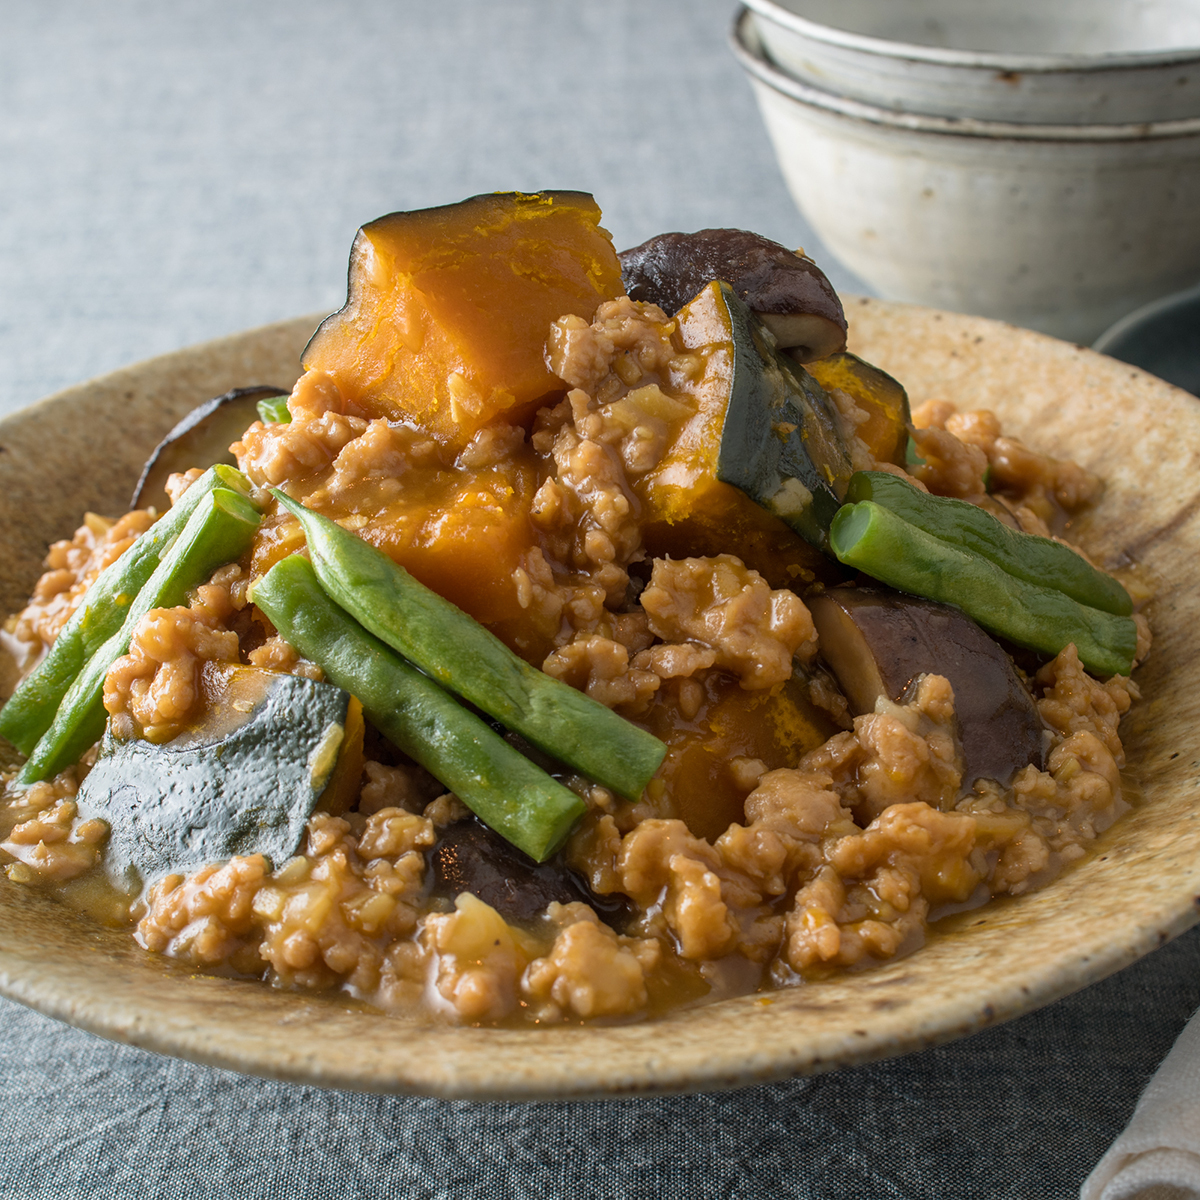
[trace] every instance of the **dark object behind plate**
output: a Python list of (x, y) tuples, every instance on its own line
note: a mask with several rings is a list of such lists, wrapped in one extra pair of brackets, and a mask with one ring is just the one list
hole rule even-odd
[(1200, 397), (1200, 285), (1146, 305), (1123, 318), (1103, 334), (1094, 344), (1094, 349), (1145, 370)]

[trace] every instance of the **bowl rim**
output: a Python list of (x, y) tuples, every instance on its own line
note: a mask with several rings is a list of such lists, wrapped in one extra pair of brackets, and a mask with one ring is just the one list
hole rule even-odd
[(803, 106), (861, 122), (912, 132), (954, 137), (1039, 142), (1141, 142), (1200, 136), (1200, 116), (1154, 122), (1066, 125), (1000, 122), (968, 117), (949, 117), (890, 109), (813, 87), (787, 74), (767, 58), (760, 35), (753, 21), (752, 0), (746, 0), (734, 17), (728, 40), (734, 55), (751, 78)]
[(1200, 133), (1200, 115), (1166, 121), (1136, 121), (1121, 125), (1036, 125), (1013, 121), (988, 121), (972, 116), (940, 116), (887, 108), (817, 88), (790, 76), (768, 59), (750, 7), (754, 0), (746, 0), (735, 15), (728, 39), (734, 55), (748, 76), (804, 106), (874, 125), (883, 125), (913, 133), (936, 133), (946, 137), (988, 138), (1032, 142), (1152, 142), (1174, 138), (1194, 137)]
[(1092, 344), (1091, 348), (1100, 353), (1113, 354), (1109, 348), (1118, 344), (1127, 335), (1144, 324), (1193, 301), (1200, 302), (1200, 283), (1148, 302), (1122, 317), (1100, 335)]
[(1107, 70), (1200, 63), (1200, 47), (1134, 52), (1115, 51), (1098, 54), (1040, 54), (1028, 52), (970, 51), (930, 46), (856, 33), (822, 23), (796, 13), (773, 0), (743, 0), (747, 6), (766, 19), (791, 32), (818, 42), (875, 56), (915, 61), (960, 68), (1029, 73), (1085, 73)]

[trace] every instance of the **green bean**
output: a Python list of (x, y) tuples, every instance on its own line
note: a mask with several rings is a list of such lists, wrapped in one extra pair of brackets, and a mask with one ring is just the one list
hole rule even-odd
[(1132, 601), (1123, 586), (1113, 577), (1091, 566), (1081, 555), (1062, 543), (1011, 529), (979, 506), (960, 500), (928, 494), (892, 474), (881, 472), (858, 472), (851, 477), (845, 502), (873, 501), (940, 540), (973, 551), (999, 565), (1008, 575), (1063, 592), (1081, 604), (1126, 617), (1132, 613)]
[(217, 567), (240, 557), (249, 544), (261, 516), (246, 497), (223, 487), (202, 496), (180, 534), (131, 603), (119, 629), (92, 654), (65, 694), (48, 729), (35, 746), (17, 781), (23, 787), (52, 776), (74, 763), (103, 734), (106, 718), (103, 700), (104, 679), (111, 664), (128, 651), (134, 627), (152, 609), (183, 604), (189, 591), (206, 581)]
[(627, 798), (637, 800), (665, 756), (665, 744), (586, 695), (529, 665), (466, 613), (425, 586), (381, 552), (329, 520), (275, 490), (276, 499), (302, 522), (315, 571), (325, 591), (361, 624), (427, 674), (551, 756)]
[(330, 681), (359, 699), (368, 718), (395, 746), (423, 766), (492, 828), (535, 860), (542, 861), (563, 843), (574, 822), (587, 808), (580, 798), (545, 773), (434, 682), (361, 626), (325, 593), (310, 562), (295, 554), (279, 562), (253, 585), (251, 597), (290, 645), (321, 667)]
[(934, 537), (874, 502), (865, 501), (841, 507), (831, 526), (831, 546), (838, 560), (898, 589), (958, 607), (987, 630), (1025, 647), (1053, 656), (1073, 642), (1084, 666), (1098, 675), (1130, 674), (1136, 647), (1136, 628), (1132, 619), (1083, 605), (1058, 590), (1015, 578), (987, 558)]
[(291, 419), (290, 411), (287, 406), (288, 395), (268, 397), (258, 400), (256, 406), (260, 418), (264, 424), (278, 424), (289, 423)]
[(248, 495), (250, 485), (234, 467), (220, 465), (210, 468), (186, 490), (177, 502), (97, 577), (37, 668), (22, 681), (0, 712), (0, 734), (27, 756), (50, 726), (66, 692), (95, 651), (119, 630), (138, 592), (155, 570), (163, 554), (173, 545), (204, 496), (221, 487)]

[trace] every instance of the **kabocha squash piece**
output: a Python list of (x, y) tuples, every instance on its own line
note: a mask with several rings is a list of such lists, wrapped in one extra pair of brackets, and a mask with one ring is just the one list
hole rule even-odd
[(234, 389), (195, 408), (177, 423), (155, 449), (146, 463), (131, 500), (130, 508), (155, 507), (161, 514), (172, 506), (165, 489), (167, 479), (173, 473), (220, 464), (236, 466), (236, 458), (228, 449), (260, 415), (259, 404), (266, 399), (288, 396), (282, 389), (266, 386)]
[[(529, 626), (515, 577), (523, 559), (537, 542), (528, 515), (539, 483), (529, 445), (516, 448), (501, 462), (477, 468), (446, 469), (439, 464), (415, 464), (404, 474), (404, 487), (393, 501), (372, 507), (371, 493), (364, 489), (362, 502), (355, 493), (332, 496), (319, 480), (315, 485), (289, 485), (298, 499), (336, 520), (351, 519), (357, 535), (409, 571), (414, 577), (497, 631), (512, 627), (517, 637), (502, 636), (513, 645), (520, 641), (520, 630)], [(305, 546), (299, 524), (280, 506), (272, 504), (255, 538), (251, 574), (264, 575), (274, 564)], [(550, 651), (537, 646), (542, 658)]]
[(337, 687), (296, 676), (237, 666), (207, 676), (206, 683), (220, 701), (205, 707), (212, 715), (165, 744), (104, 736), (99, 757), (77, 794), (80, 814), (104, 819), (112, 828), (104, 861), (111, 878), (125, 890), (169, 872), (182, 872), (239, 855), (262, 853), (278, 866), (297, 851), (309, 816), (336, 775), (341, 754), (348, 753), (361, 770), (361, 716), (356, 748), (350, 695)]
[(352, 695), (348, 704), (344, 726), (345, 734), (338, 752), (336, 764), (320, 797), (318, 807), (334, 816), (342, 815), (356, 803), (359, 797), (365, 760), (364, 752), (365, 720), (361, 702)]
[(886, 462), (905, 467), (908, 442), (907, 427), (911, 420), (910, 407), (905, 389), (887, 373), (846, 351), (807, 365), (809, 372), (827, 392), (835, 388), (845, 391), (868, 416), (868, 420), (856, 428), (856, 432), (877, 462)]
[(731, 488), (733, 494), (708, 492), (692, 512), (674, 510), (670, 519), (651, 518), (642, 529), (647, 552), (653, 557), (714, 557), (736, 546), (738, 559), (764, 577), (772, 588), (789, 588), (801, 592), (815, 583), (829, 584), (844, 581), (849, 573), (743, 494)]
[(600, 302), (622, 295), (620, 267), (608, 233), (599, 227), (600, 211), (590, 194), (558, 191), (532, 194), (498, 193), (439, 208), (390, 214), (361, 228), (351, 251), (347, 305), (324, 321), (303, 353), (303, 366), (332, 374), (345, 397), (382, 416), (416, 421), (446, 445), (463, 445), (477, 429), (498, 419), (517, 424), (529, 419), (545, 395), (563, 388), (545, 364), (544, 347), (551, 321), (569, 313), (591, 320)]
[(671, 692), (646, 715), (646, 726), (668, 744), (668, 754), (658, 775), (648, 789), (648, 797), (660, 812), (681, 818), (695, 835), (713, 841), (732, 824), (744, 820), (743, 804), (748, 790), (738, 779), (732, 762), (737, 758), (759, 759), (770, 769), (795, 766), (803, 756), (839, 731), (828, 714), (811, 703), (804, 680), (796, 674), (786, 683), (765, 691), (746, 691), (734, 676), (719, 671), (709, 673), (704, 682), (705, 696), (700, 707), (689, 720), (682, 716)]
[(703, 364), (694, 378), (679, 387), (693, 410), (673, 429), (660, 463), (634, 486), (644, 506), (644, 537), (651, 553), (678, 556), (723, 552), (735, 545), (740, 558), (777, 586), (799, 587), (816, 579), (835, 580), (844, 577), (821, 551), (827, 544), (827, 527), (840, 503), (852, 469), (831, 401), (809, 374), (779, 353), (759, 322), (727, 283), (713, 282), (678, 313), (679, 333), (685, 348)]
[(619, 255), (627, 294), (633, 299), (656, 304), (672, 316), (713, 279), (726, 281), (773, 333), (780, 347), (804, 364), (845, 349), (847, 326), (841, 302), (824, 273), (808, 258), (758, 234), (736, 229), (706, 229), (691, 234), (665, 233)]

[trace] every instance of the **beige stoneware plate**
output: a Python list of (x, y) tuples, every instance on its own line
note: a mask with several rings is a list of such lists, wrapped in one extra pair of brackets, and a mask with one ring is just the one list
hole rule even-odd
[[(1200, 402), (1153, 377), (1084, 349), (983, 319), (853, 298), (848, 305), (853, 349), (901, 379), (916, 403), (935, 396), (997, 411), (1006, 429), (1051, 453), (1076, 458), (1108, 480), (1106, 498), (1086, 523), (1084, 543), (1104, 563), (1135, 558), (1159, 586), (1150, 613), (1156, 637), (1153, 655), (1137, 677), (1146, 697), (1123, 726), (1132, 771), (1145, 796), (1085, 860), (1045, 890), (964, 916), (914, 956), (838, 980), (693, 1008), (651, 1023), (511, 1031), (456, 1028), (382, 1016), (339, 998), (308, 996), (205, 975), (140, 951), (126, 932), (102, 929), (62, 909), (51, 897), (0, 878), (0, 992), (52, 1016), (115, 1040), (218, 1067), (322, 1086), (482, 1099), (602, 1096), (744, 1085), (871, 1060), (950, 1040), (1053, 1000), (1124, 966), (1200, 919), (1200, 616), (1195, 564), (1200, 556)], [(144, 458), (163, 433), (191, 406), (234, 385), (293, 382), (300, 350), (317, 320), (284, 322), (175, 353), (72, 388), (0, 422), (0, 608), (14, 611), (29, 592), (48, 542), (71, 534), (86, 509), (114, 515), (123, 511)]]

